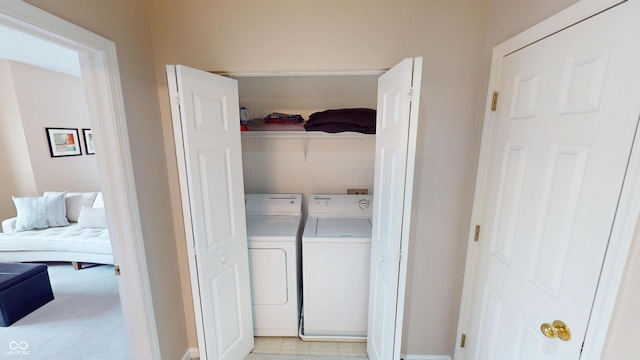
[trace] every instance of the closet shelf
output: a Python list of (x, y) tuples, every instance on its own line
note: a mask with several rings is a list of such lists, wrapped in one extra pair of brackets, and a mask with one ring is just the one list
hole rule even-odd
[(304, 159), (307, 160), (308, 144), (309, 139), (370, 139), (375, 138), (375, 134), (364, 134), (356, 132), (324, 133), (326, 132), (312, 131), (309, 132), (305, 131), (241, 131), (241, 138), (278, 138), (301, 139), (303, 147)]
[(353, 132), (328, 133), (316, 131), (241, 131), (241, 136), (250, 138), (254, 137), (261, 138), (295, 138), (299, 139), (316, 138), (349, 138), (347, 139), (368, 138), (375, 137), (375, 134), (365, 134)]

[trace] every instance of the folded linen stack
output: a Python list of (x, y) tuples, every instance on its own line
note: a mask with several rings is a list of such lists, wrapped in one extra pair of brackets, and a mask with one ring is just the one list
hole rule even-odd
[(301, 115), (297, 114), (289, 114), (273, 112), (264, 117), (264, 122), (268, 124), (275, 124), (273, 123), (282, 124), (293, 124), (300, 123), (304, 121), (304, 119)]
[(352, 108), (350, 109), (339, 109), (327, 110), (311, 114), (304, 126), (306, 131), (321, 131), (329, 133), (348, 132), (357, 132), (367, 134), (375, 134), (376, 130), (376, 110), (364, 108)]
[(289, 114), (273, 112), (262, 118), (256, 118), (247, 124), (247, 130), (252, 131), (304, 131), (304, 127), (303, 125), (304, 119), (301, 115), (295, 114)]
[(268, 123), (262, 118), (257, 118), (249, 122), (246, 126), (248, 131), (299, 131), (303, 132), (305, 130), (303, 123)]

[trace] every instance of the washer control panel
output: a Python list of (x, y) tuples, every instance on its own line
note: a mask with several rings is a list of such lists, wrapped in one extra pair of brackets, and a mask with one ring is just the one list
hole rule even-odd
[(372, 205), (373, 199), (373, 195), (351, 194), (312, 194), (308, 202), (308, 214), (318, 216), (328, 215), (337, 216), (371, 216), (373, 207)]
[(370, 205), (370, 201), (366, 199), (363, 199), (359, 200), (358, 204), (361, 209), (368, 209)]

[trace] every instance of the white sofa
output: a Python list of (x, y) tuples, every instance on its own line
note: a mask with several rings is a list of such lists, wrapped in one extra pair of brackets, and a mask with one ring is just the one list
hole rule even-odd
[[(66, 193), (65, 197), (66, 209), (66, 216), (70, 225), (20, 231), (15, 232), (17, 217), (7, 219), (2, 222), (2, 233), (0, 233), (0, 262), (67, 261), (72, 262), (75, 268), (79, 269), (83, 263), (113, 264), (113, 255), (105, 217), (103, 224), (100, 220), (98, 226), (87, 214), (94, 213), (87, 208), (101, 208), (103, 215), (104, 209), (101, 193), (95, 192), (91, 193)], [(44, 196), (57, 193), (47, 192)]]

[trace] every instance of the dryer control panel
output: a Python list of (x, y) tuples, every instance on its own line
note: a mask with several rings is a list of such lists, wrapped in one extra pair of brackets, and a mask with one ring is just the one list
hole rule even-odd
[(373, 206), (373, 195), (351, 194), (312, 194), (308, 203), (308, 215), (313, 216), (343, 216), (366, 217), (372, 216)]
[(300, 215), (302, 212), (302, 194), (245, 194), (245, 211), (247, 215)]

